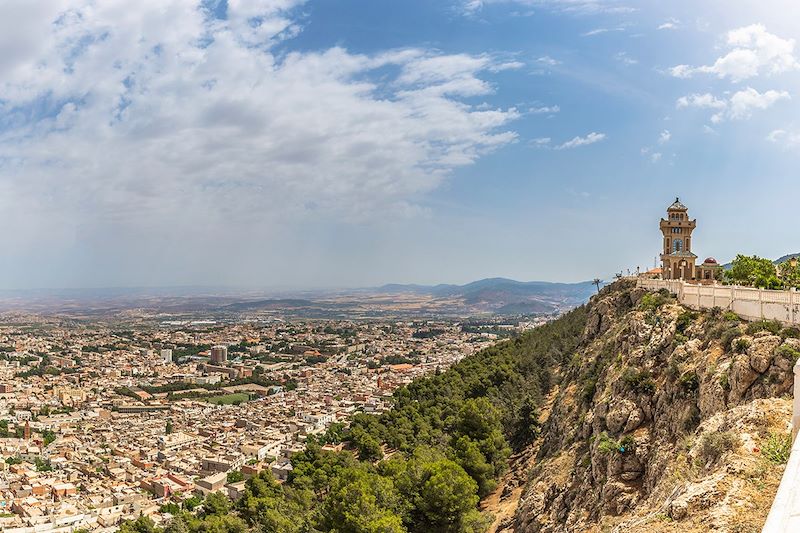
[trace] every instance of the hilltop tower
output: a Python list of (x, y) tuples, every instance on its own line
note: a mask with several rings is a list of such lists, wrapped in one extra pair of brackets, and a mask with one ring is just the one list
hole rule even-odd
[(667, 219), (660, 219), (660, 226), (663, 236), (663, 244), (661, 256), (662, 266), (662, 278), (667, 279), (679, 279), (690, 280), (696, 277), (696, 264), (697, 257), (692, 251), (692, 233), (696, 226), (696, 220), (691, 220), (688, 215), (688, 208), (680, 202), (679, 198), (676, 198), (674, 203), (667, 208)]

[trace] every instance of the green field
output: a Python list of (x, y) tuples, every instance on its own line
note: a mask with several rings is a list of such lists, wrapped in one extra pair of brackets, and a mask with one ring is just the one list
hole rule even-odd
[(229, 405), (243, 403), (249, 400), (250, 398), (249, 394), (245, 393), (235, 393), (233, 394), (229, 394), (214, 396), (208, 398), (204, 398), (205, 401), (219, 405)]

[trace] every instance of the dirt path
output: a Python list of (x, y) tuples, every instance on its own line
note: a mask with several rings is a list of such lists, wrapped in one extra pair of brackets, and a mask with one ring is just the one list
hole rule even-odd
[[(511, 456), (507, 473), (501, 478), (496, 489), (481, 501), (481, 510), (494, 515), (494, 520), (487, 533), (496, 533), (513, 531), (513, 520), (527, 481), (527, 473), (534, 464), (540, 444), (539, 438), (536, 441), (520, 452)], [(542, 425), (546, 422), (550, 415), (551, 409), (559, 390), (557, 385), (547, 397), (540, 412), (539, 420)]]

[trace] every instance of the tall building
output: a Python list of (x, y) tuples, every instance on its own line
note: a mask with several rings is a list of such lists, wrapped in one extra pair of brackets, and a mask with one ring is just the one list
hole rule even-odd
[(693, 279), (695, 275), (695, 265), (697, 257), (692, 251), (691, 235), (696, 226), (696, 220), (691, 220), (688, 215), (688, 208), (680, 202), (678, 197), (675, 202), (667, 208), (667, 219), (661, 219), (660, 227), (663, 237), (663, 245), (661, 257), (662, 263), (662, 277), (666, 279)]
[(696, 219), (690, 219), (688, 215), (688, 209), (677, 197), (674, 203), (667, 208), (667, 218), (660, 219), (660, 227), (663, 238), (663, 243), (661, 256), (662, 266), (661, 274), (663, 279), (704, 280), (709, 282), (719, 278), (722, 269), (714, 258), (709, 257), (700, 266), (696, 266), (697, 256), (692, 251), (692, 234), (696, 226)]
[(168, 363), (172, 362), (173, 354), (173, 353), (172, 349), (162, 349), (160, 353), (161, 355), (161, 359), (163, 363)]
[(223, 345), (218, 345), (211, 348), (210, 361), (212, 364), (216, 364), (225, 363), (227, 360), (227, 347)]

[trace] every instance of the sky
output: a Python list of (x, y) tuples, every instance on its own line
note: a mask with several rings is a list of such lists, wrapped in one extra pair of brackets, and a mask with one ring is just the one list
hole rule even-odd
[(695, 254), (727, 261), (740, 252), (773, 258), (800, 250), (800, 50), (800, 3), (792, 1), (684, 0), (238, 0), (3, 0), (0, 4), (0, 242), (0, 289), (199, 285), (255, 287), (358, 287), (388, 283), (462, 283), (494, 275), (523, 280), (579, 281), (652, 265), (662, 243), (657, 221), (678, 195), (698, 220), (693, 242)]

